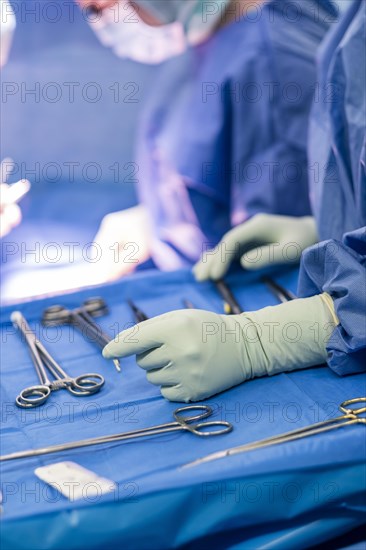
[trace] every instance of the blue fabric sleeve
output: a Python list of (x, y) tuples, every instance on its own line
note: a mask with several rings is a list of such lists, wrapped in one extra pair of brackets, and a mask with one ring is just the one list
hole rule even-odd
[(301, 266), (299, 280), (299, 296), (304, 297), (323, 292), (329, 293), (334, 300), (337, 313), (340, 323), (333, 332), (327, 346), (329, 367), (339, 375), (343, 375), (366, 371), (366, 226), (345, 235), (342, 241), (330, 240), (322, 242), (310, 248), (304, 253)]

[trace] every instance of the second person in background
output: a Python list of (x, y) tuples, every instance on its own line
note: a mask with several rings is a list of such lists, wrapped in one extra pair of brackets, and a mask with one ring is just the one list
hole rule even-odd
[[(169, 48), (169, 33), (176, 22), (181, 26), (186, 45), (185, 52), (166, 61), (158, 68), (159, 74), (141, 119), (137, 157), (139, 207), (106, 216), (95, 239), (105, 251), (114, 244), (110, 261), (103, 264), (100, 275), (102, 280), (113, 279), (129, 272), (151, 257), (159, 269), (172, 270), (191, 265), (199, 258), (204, 248), (216, 245), (225, 232), (260, 212), (302, 217), (310, 214), (307, 181), (307, 156), (306, 151), (309, 113), (316, 86), (315, 58), (318, 47), (333, 21), (337, 19), (336, 5), (328, 0), (267, 1), (261, 0), (169, 0), (135, 0), (138, 19), (146, 24), (158, 26), (161, 32), (155, 34), (168, 59), (177, 48)], [(310, 221), (304, 248), (317, 240), (315, 225)], [(131, 249), (125, 244), (135, 242), (134, 262), (124, 261), (124, 254), (131, 256)], [(118, 262), (114, 250), (117, 241), (121, 252)]]

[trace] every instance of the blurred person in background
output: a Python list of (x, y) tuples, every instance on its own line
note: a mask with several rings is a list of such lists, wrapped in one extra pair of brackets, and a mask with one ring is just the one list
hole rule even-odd
[[(132, 271), (151, 256), (158, 269), (172, 270), (193, 265), (207, 245), (215, 246), (227, 231), (259, 213), (308, 217), (310, 209), (307, 181), (307, 158), (306, 147), (309, 112), (316, 85), (315, 57), (318, 48), (329, 28), (338, 16), (336, 5), (328, 0), (300, 0), (295, 3), (281, 0), (137, 0), (133, 1), (79, 0), (82, 6), (101, 10), (95, 28), (102, 42), (120, 55), (148, 63), (160, 63), (158, 81), (141, 116), (137, 149), (139, 207), (106, 216), (95, 239), (105, 252), (110, 250), (110, 260), (99, 266), (99, 280), (113, 279)], [(311, 245), (317, 238), (315, 225), (310, 218), (303, 246)], [(116, 255), (116, 242), (120, 253)]]

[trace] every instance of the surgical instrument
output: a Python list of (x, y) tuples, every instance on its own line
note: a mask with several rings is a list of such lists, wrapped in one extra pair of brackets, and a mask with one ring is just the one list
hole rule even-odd
[(270, 277), (266, 276), (267, 277), (262, 277), (262, 281), (268, 288), (271, 292), (281, 303), (285, 303), (293, 300), (297, 298), (295, 294), (289, 291), (276, 282)]
[(137, 307), (133, 301), (129, 299), (127, 302), (133, 313), (137, 324), (138, 323), (145, 321), (149, 319), (147, 315), (140, 309)]
[[(41, 448), (17, 452), (6, 455), (0, 456), (0, 462), (5, 461), (36, 456), (102, 444), (107, 443), (113, 443), (125, 440), (174, 432), (183, 430), (200, 437), (207, 437), (221, 435), (231, 432), (234, 426), (228, 422), (220, 420), (216, 421), (202, 421), (213, 414), (212, 408), (207, 405), (191, 405), (176, 409), (173, 414), (174, 421), (167, 423), (128, 432), (98, 437)], [(191, 416), (187, 416), (187, 412), (201, 411)], [(222, 429), (207, 431), (210, 428), (220, 427)]]
[(366, 412), (366, 406), (358, 408), (352, 408), (352, 405), (366, 402), (366, 397), (347, 400), (339, 405), (339, 410), (344, 414), (335, 418), (320, 422), (281, 434), (250, 443), (213, 453), (189, 463), (183, 466), (184, 469), (230, 456), (263, 448), (269, 446), (296, 440), (318, 434), (344, 427), (360, 424), (366, 425), (366, 417), (358, 417)]
[(240, 305), (234, 296), (231, 290), (225, 281), (220, 280), (215, 282), (215, 285), (218, 291), (224, 300), (225, 304), (225, 309), (228, 308), (226, 313), (231, 314), (239, 314), (244, 313)]
[(59, 305), (49, 307), (43, 312), (42, 323), (47, 326), (56, 326), (60, 324), (71, 322), (83, 330), (90, 327), (86, 327), (85, 320), (90, 326), (91, 332), (98, 334), (103, 340), (109, 341), (109, 337), (103, 333), (98, 325), (94, 321), (94, 317), (100, 317), (108, 313), (108, 307), (102, 298), (92, 298), (85, 301), (82, 306), (71, 311), (64, 307)]
[[(73, 378), (68, 375), (52, 357), (30, 328), (24, 316), (18, 311), (14, 311), (11, 316), (11, 320), (15, 327), (18, 328), (24, 337), (28, 347), (39, 379), (41, 384), (23, 389), (16, 399), (16, 404), (22, 408), (32, 408), (42, 405), (48, 398), (52, 392), (61, 389), (66, 389), (73, 394), (77, 396), (89, 396), (99, 391), (104, 384), (105, 381), (102, 375), (94, 373), (83, 374)], [(47, 372), (47, 368), (55, 378), (52, 382), (48, 377)]]
[[(81, 307), (71, 310), (59, 305), (52, 306), (43, 311), (42, 322), (45, 326), (56, 326), (64, 324), (70, 324), (79, 329), (84, 336), (89, 334), (94, 342), (102, 349), (110, 342), (111, 338), (103, 332), (99, 326), (95, 323), (93, 318), (102, 316), (108, 313), (108, 308), (105, 302), (102, 298), (92, 298), (85, 301)], [(121, 371), (120, 363), (118, 359), (112, 359), (117, 371)]]

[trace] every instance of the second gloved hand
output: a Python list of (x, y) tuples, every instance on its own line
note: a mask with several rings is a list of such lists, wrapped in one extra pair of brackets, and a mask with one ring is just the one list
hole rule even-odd
[(217, 280), (222, 278), (227, 272), (232, 262), (236, 259), (240, 259), (242, 267), (249, 270), (254, 270), (277, 264), (285, 264), (298, 263), (304, 249), (316, 243), (318, 239), (315, 220), (311, 216), (302, 218), (265, 214), (258, 214), (248, 221), (227, 232), (215, 249), (205, 252), (194, 267), (193, 271), (197, 281), (203, 281), (209, 279)]
[(227, 316), (199, 310), (184, 310), (176, 311), (151, 319), (121, 333), (105, 347), (103, 354), (105, 358), (125, 357), (136, 353), (137, 364), (146, 371), (148, 380), (161, 388), (162, 395), (172, 401), (199, 401), (253, 378), (307, 367), (323, 363), (327, 359), (326, 344), (337, 321), (332, 300), (327, 293), (240, 315)]

